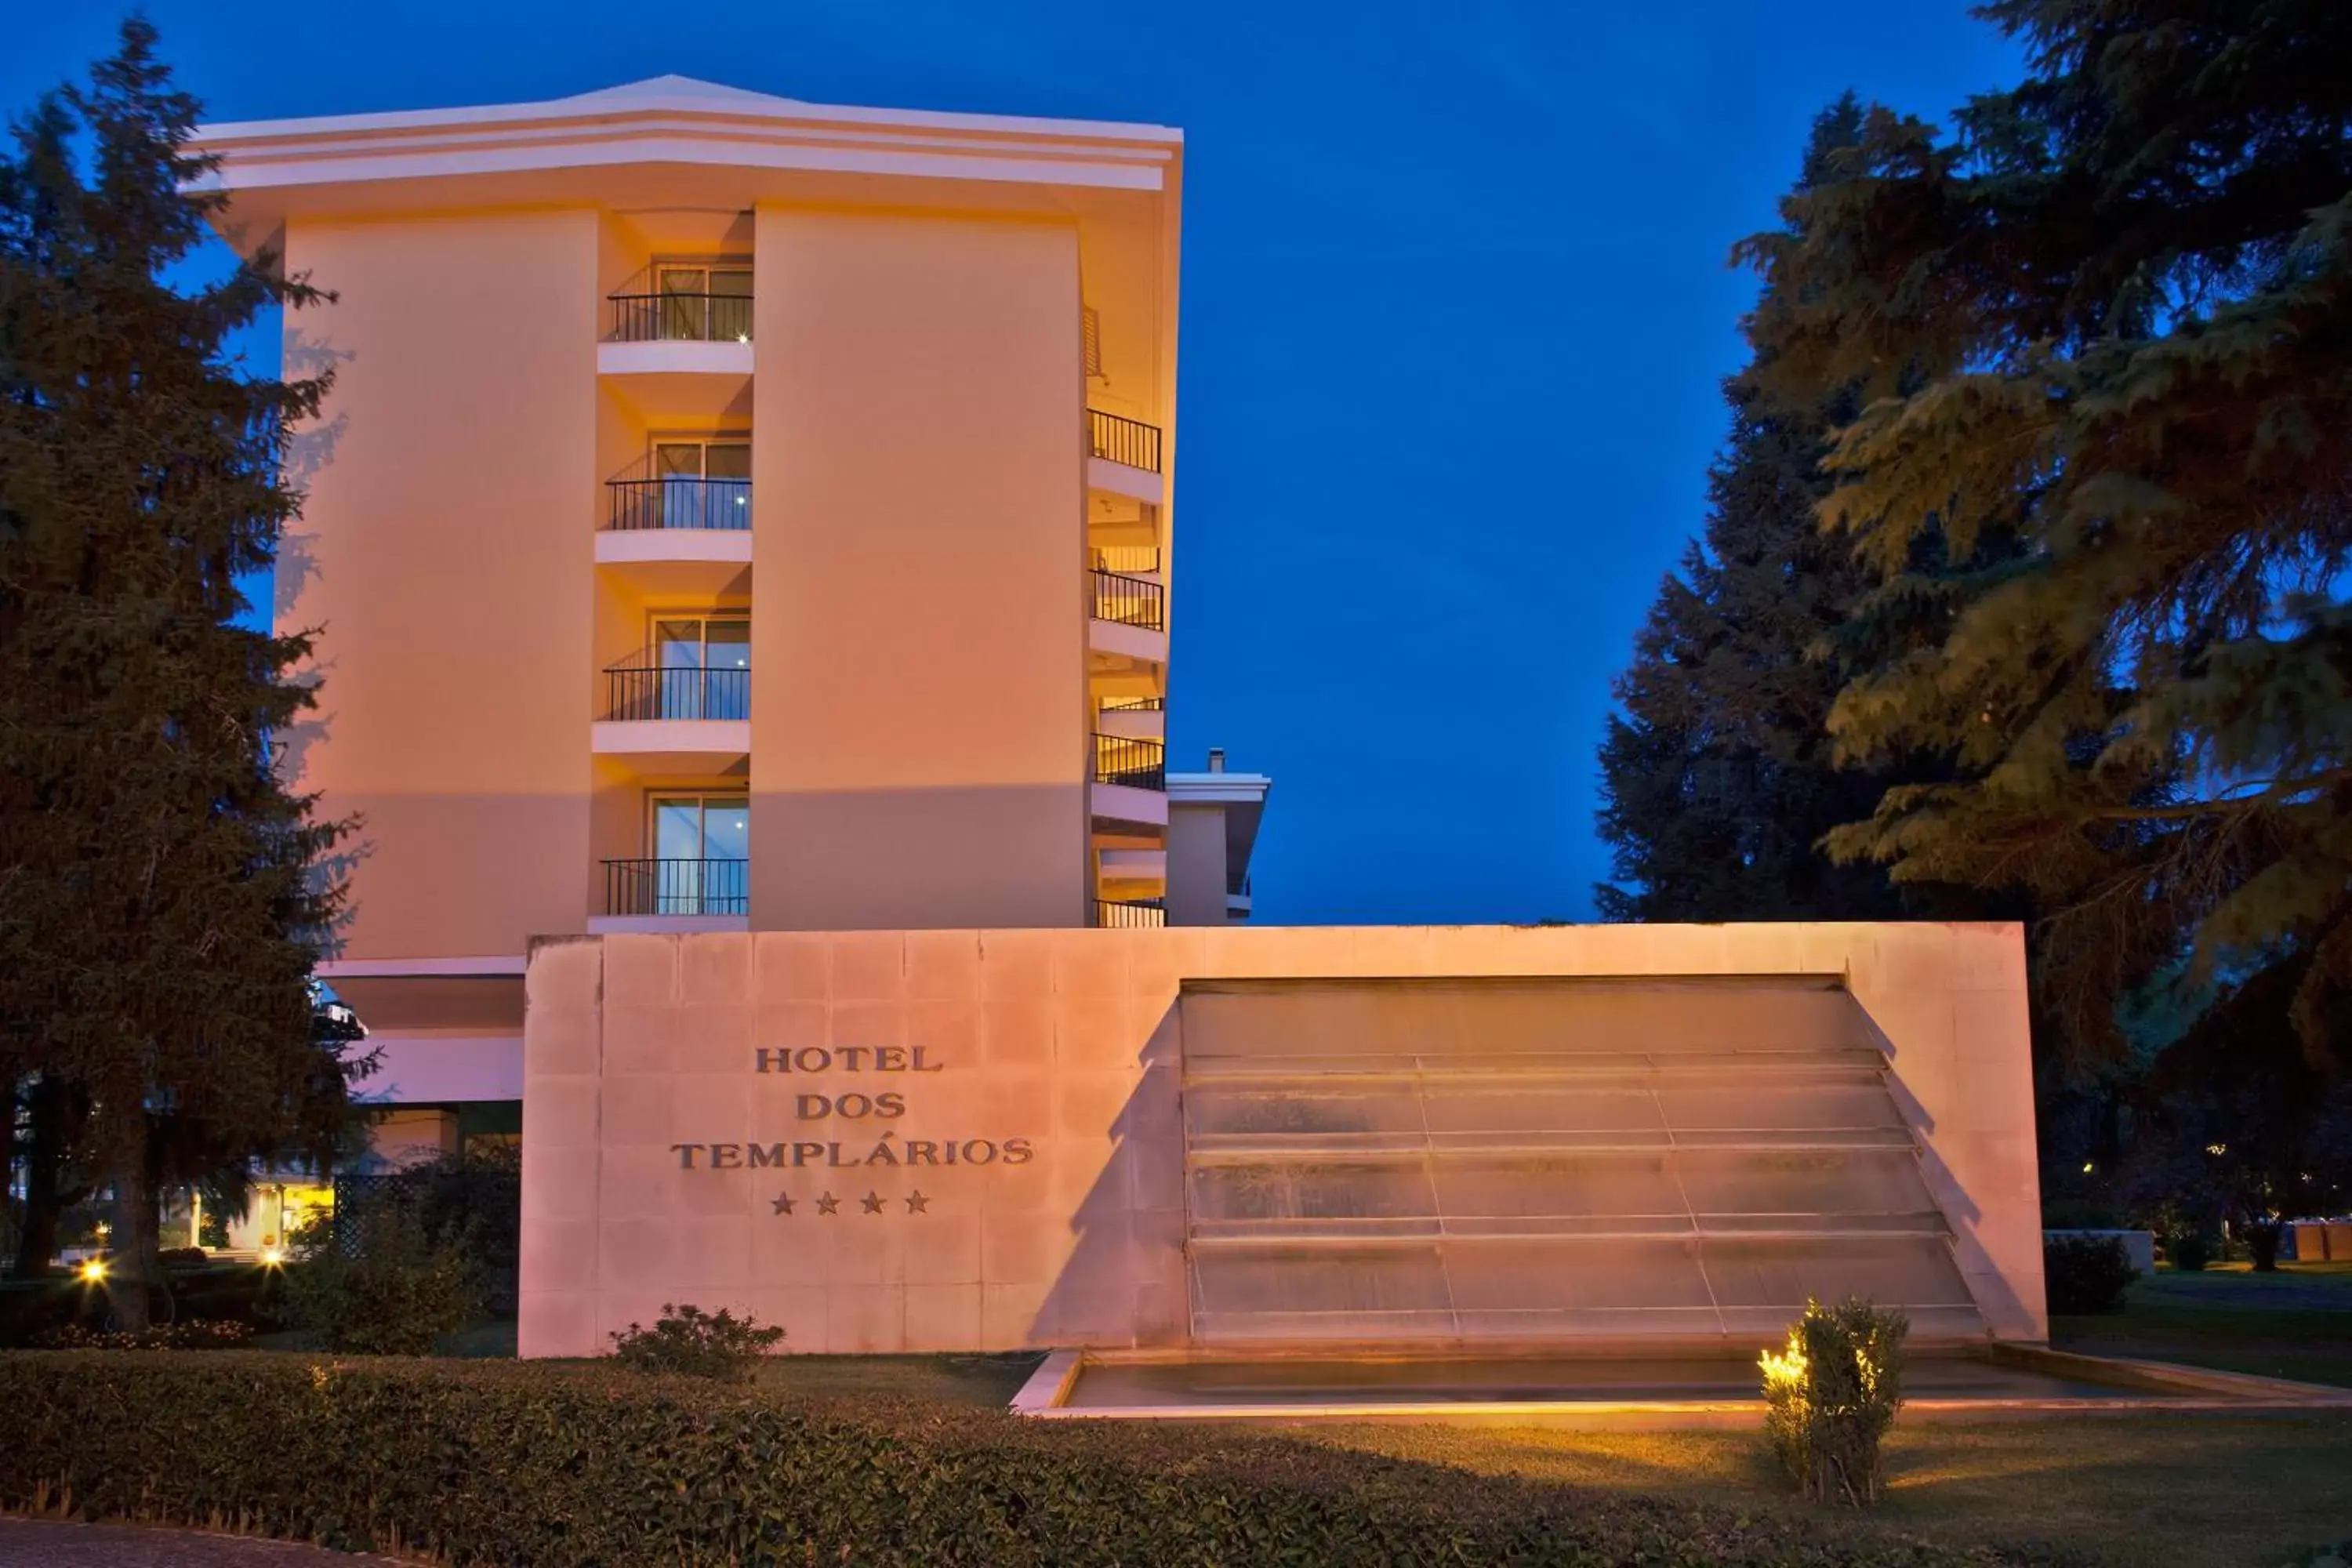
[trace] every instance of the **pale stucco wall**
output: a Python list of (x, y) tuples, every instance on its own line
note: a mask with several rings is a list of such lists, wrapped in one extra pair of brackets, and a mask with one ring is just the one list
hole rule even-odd
[(320, 710), (289, 737), (303, 786), (323, 792), (322, 811), (365, 816), (346, 958), (518, 954), (530, 933), (582, 930), (589, 882), (587, 735), (596, 468), (596, 216), (583, 211), (491, 213), (379, 223), (291, 222), (287, 265), (341, 295), (338, 304), (288, 313), (285, 353), (293, 372), (331, 362), (337, 381), (320, 424), (299, 438), (294, 468), (309, 499), (278, 565), (277, 624), (282, 628), (320, 626)]
[(1083, 430), (1076, 228), (1070, 225), (761, 207), (757, 216), (752, 825), (751, 922), (761, 929), (1076, 925), (1085, 918), (1087, 889)]
[(1223, 805), (1171, 802), (1166, 846), (1166, 911), (1169, 923), (1182, 926), (1223, 926), (1227, 921), (1228, 873), (1226, 834)]
[[(1996, 1337), (2045, 1338), (2022, 933), (2013, 925), (1788, 925), (1675, 927), (932, 931), (607, 938), (543, 943), (531, 954), (526, 1032), (521, 1351), (528, 1356), (597, 1354), (612, 1331), (675, 1301), (740, 1306), (787, 1329), (790, 1350), (863, 1352), (1181, 1343), (1187, 1331), (1177, 994), (1184, 979), (1755, 974), (1841, 975), (1883, 1037), (1898, 1097), (1923, 1146), (1927, 1183), (1954, 1228), (1957, 1262)], [(674, 1142), (841, 1141), (843, 1158), (868, 1153), (878, 1134), (809, 1133), (793, 1097), (880, 1089), (906, 1095), (897, 1142), (1027, 1138), (1035, 1156), (1024, 1163), (680, 1170)], [(757, 1074), (755, 1050), (922, 1046), (938, 1073)], [(829, 1191), (843, 1212), (820, 1217), (813, 1201)]]

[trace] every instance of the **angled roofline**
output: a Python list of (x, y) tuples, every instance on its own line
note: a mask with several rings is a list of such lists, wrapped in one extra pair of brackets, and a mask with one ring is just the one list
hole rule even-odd
[(208, 147), (220, 142), (555, 121), (597, 122), (655, 114), (684, 114), (812, 124), (856, 125), (1078, 140), (1124, 141), (1181, 146), (1181, 130), (1155, 124), (832, 105), (785, 98), (670, 74), (551, 100), (499, 104), (209, 123), (197, 127), (194, 141)]
[(195, 147), (222, 158), (220, 168), (193, 183), (196, 188), (236, 191), (663, 163), (918, 175), (1150, 191), (1166, 190), (1181, 153), (1182, 132), (1166, 126), (814, 104), (677, 77), (665, 77), (541, 102), (212, 123), (196, 129)]

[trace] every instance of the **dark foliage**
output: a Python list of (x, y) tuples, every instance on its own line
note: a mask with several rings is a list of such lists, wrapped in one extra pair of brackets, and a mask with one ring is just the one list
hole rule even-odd
[(2128, 1285), (2139, 1277), (2119, 1238), (2112, 1237), (2054, 1237), (2044, 1240), (2044, 1266), (2047, 1309), (2051, 1313), (2074, 1315), (2108, 1312), (2121, 1309)]
[[(1108, 1564), (1502, 1563), (1598, 1568), (1604, 1564), (1940, 1568), (2060, 1560), (1931, 1545), (1890, 1531), (1826, 1531), (1802, 1521), (1635, 1497), (1601, 1496), (1310, 1445), (1272, 1435), (1120, 1424), (1028, 1422), (996, 1411), (891, 1401), (809, 1402), (695, 1380), (636, 1376), (604, 1368), (507, 1363), (324, 1363), (266, 1352), (194, 1355), (29, 1353), (0, 1356), (0, 1407), (11, 1412), (11, 1440), (0, 1448), (0, 1510), (56, 1505), (68, 1485), (78, 1514), (229, 1523), (349, 1549), (398, 1548), (457, 1564), (594, 1563), (614, 1568), (687, 1563), (1028, 1565)], [(331, 1455), (321, 1466), (255, 1463), (256, 1455)]]
[(2285, 1012), (2315, 1061), (2341, 1054), (2328, 1010), (2352, 983), (2352, 616), (2341, 592), (2352, 557), (2352, 7), (2328, 0), (1996, 0), (1982, 10), (2028, 49), (2027, 79), (1958, 110), (1951, 133), (1879, 108), (1867, 114), (1858, 143), (1784, 204), (1785, 226), (1742, 247), (1767, 283), (1750, 326), (1759, 384), (1783, 406), (1851, 390), (1860, 412), (1836, 434), (1824, 519), (1851, 538), (1878, 580), (1864, 616), (1927, 603), (1947, 618), (1936, 638), (1892, 649), (1843, 691), (1830, 718), (1841, 759), (1871, 767), (1923, 752), (1950, 759), (1952, 778), (1895, 788), (1830, 842), (1840, 858), (1888, 865), (1898, 882), (1969, 885), (2023, 896), (2042, 915), (2037, 983), (2073, 1040), (2105, 1060), (2124, 1055), (2116, 1006), (2173, 966), (2192, 942), (2209, 973), (2301, 961)]
[(0, 158), (0, 1079), (54, 1096), (60, 1144), (47, 1159), (83, 1166), (117, 1205), (116, 1312), (131, 1330), (144, 1323), (159, 1188), (238, 1175), (255, 1161), (323, 1157), (349, 1134), (348, 1058), (316, 1040), (310, 967), (341, 906), (327, 859), (349, 825), (312, 819), (310, 801), (288, 789), (271, 743), (314, 705), (311, 689), (289, 676), (311, 641), (243, 627), (240, 576), (268, 568), (300, 497), (284, 476), (293, 428), (317, 413), (326, 382), (247, 376), (232, 360), (227, 340), (268, 308), (320, 297), (263, 253), (184, 290), (164, 281), (205, 238), (219, 197), (189, 188), (210, 166), (186, 150), (199, 110), (156, 59), (154, 29), (134, 18), (87, 83), (53, 93), (16, 123), (14, 154)]

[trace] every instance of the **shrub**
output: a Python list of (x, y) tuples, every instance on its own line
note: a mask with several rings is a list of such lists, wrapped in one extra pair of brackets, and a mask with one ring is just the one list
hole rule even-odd
[(2214, 1247), (2210, 1237), (2201, 1229), (2187, 1228), (2168, 1234), (2165, 1238), (2165, 1258), (2177, 1271), (2202, 1271), (2213, 1259)]
[(204, 1247), (192, 1246), (160, 1249), (157, 1256), (159, 1265), (167, 1268), (183, 1268), (202, 1267), (209, 1261)]
[(2114, 1311), (2121, 1307), (2127, 1286), (2138, 1277), (2121, 1239), (2114, 1237), (2051, 1237), (2044, 1239), (2045, 1289), (2049, 1312), (2055, 1314), (2085, 1314)]
[(285, 1291), (287, 1318), (330, 1351), (403, 1355), (425, 1355), (440, 1337), (465, 1326), (476, 1312), (477, 1295), (468, 1262), (458, 1244), (429, 1236), (411, 1205), (391, 1203), (355, 1205), (336, 1224), (315, 1224), (296, 1239), (298, 1267), (289, 1271)]
[(447, 1154), (404, 1171), (401, 1178), (429, 1236), (457, 1245), (467, 1258), (482, 1310), (497, 1317), (512, 1318), (517, 1310), (520, 1225), (520, 1152), (515, 1145), (476, 1142), (459, 1154)]
[[(0, 1405), (11, 1417), (0, 1451), (0, 1509), (199, 1523), (229, 1520), (247, 1531), (457, 1564), (836, 1563), (1035, 1568), (1058, 1564), (1512, 1563), (1530, 1568), (1626, 1563), (1823, 1568), (1990, 1568), (2052, 1560), (1911, 1540), (1889, 1529), (1842, 1530), (1770, 1510), (1594, 1493), (1317, 1445), (1276, 1434), (1153, 1423), (1027, 1421), (997, 1410), (887, 1400), (815, 1401), (726, 1384), (624, 1373), (605, 1363), (344, 1361), (247, 1351), (203, 1356), (34, 1352), (0, 1356)], [(331, 1456), (320, 1464), (255, 1463), (270, 1453)]]
[(407, 1209), (430, 1241), (449, 1246), (465, 1258), (480, 1310), (507, 1319), (516, 1315), (519, 1281), (520, 1163), (520, 1150), (510, 1145), (477, 1142), (461, 1153), (440, 1154), (420, 1163), (364, 1176), (342, 1187), (341, 1223), (349, 1235), (355, 1212), (375, 1213), (395, 1206)]
[(2275, 1272), (2285, 1229), (2284, 1222), (2276, 1219), (2265, 1218), (2247, 1221), (2241, 1226), (2252, 1269), (2257, 1272)]
[(692, 1305), (665, 1304), (663, 1315), (650, 1330), (632, 1321), (625, 1331), (612, 1333), (617, 1363), (635, 1371), (672, 1373), (730, 1382), (749, 1382), (761, 1356), (784, 1338), (783, 1328), (758, 1325), (749, 1314), (738, 1320), (725, 1308), (711, 1315)]
[(99, 1331), (76, 1324), (43, 1332), (37, 1342), (45, 1348), (65, 1350), (215, 1350), (241, 1348), (254, 1332), (250, 1324), (214, 1320), (193, 1319), (134, 1331)]
[(1809, 1499), (1822, 1501), (1842, 1499), (1859, 1507), (1876, 1501), (1881, 1489), (1879, 1446), (1901, 1405), (1903, 1347), (1908, 1326), (1905, 1315), (1854, 1299), (1832, 1309), (1810, 1300), (1803, 1317), (1790, 1330), (1785, 1352), (1766, 1352), (1761, 1358), (1768, 1441)]

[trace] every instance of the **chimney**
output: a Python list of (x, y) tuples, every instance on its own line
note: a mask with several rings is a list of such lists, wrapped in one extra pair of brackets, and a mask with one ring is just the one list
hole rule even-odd
[(1213, 747), (1209, 749), (1207, 755), (1207, 771), (1212, 773), (1223, 773), (1225, 770), (1225, 751), (1221, 747)]

